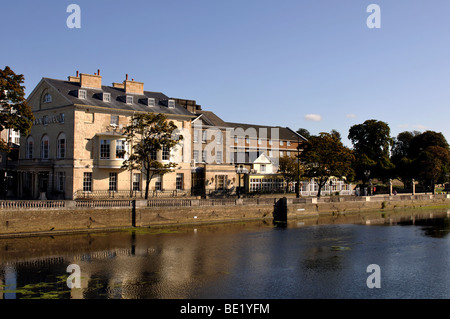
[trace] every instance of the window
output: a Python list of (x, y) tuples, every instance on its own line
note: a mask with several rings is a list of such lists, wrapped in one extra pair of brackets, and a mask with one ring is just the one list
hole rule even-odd
[(42, 138), (41, 143), (41, 159), (48, 159), (49, 157), (49, 137), (46, 135), (45, 134)]
[(57, 143), (57, 158), (61, 159), (66, 157), (66, 137), (64, 133), (62, 133), (58, 136)]
[(291, 144), (291, 142), (289, 141), (287, 141), (287, 146), (290, 146)]
[(217, 164), (221, 164), (222, 162), (222, 151), (217, 151), (216, 154), (216, 162)]
[(269, 145), (272, 145), (273, 141), (272, 143), (272, 139), (268, 139), (270, 140), (268, 141)]
[(47, 92), (44, 96), (43, 101), (44, 103), (48, 103), (52, 102), (52, 96), (48, 93)]
[(199, 152), (198, 150), (194, 150), (193, 152), (193, 156), (194, 162), (197, 162), (195, 163), (199, 162)]
[(162, 151), (162, 160), (167, 161), (170, 159), (170, 148), (164, 145), (163, 144)]
[(34, 141), (32, 137), (31, 136), (27, 138), (26, 145), (26, 159), (32, 159), (33, 157)]
[(193, 137), (194, 143), (198, 143), (199, 131), (200, 130), (195, 129), (194, 132), (194, 139)]
[(117, 172), (110, 172), (109, 175), (109, 191), (117, 191)]
[(175, 100), (169, 100), (168, 103), (168, 107), (171, 108), (175, 108)]
[(126, 141), (124, 140), (116, 140), (116, 158), (119, 159), (123, 159), (125, 158), (126, 150)]
[(101, 140), (100, 147), (100, 159), (109, 159), (110, 157), (110, 140)]
[(202, 143), (206, 143), (207, 141), (207, 132), (208, 131), (204, 130), (202, 132)]
[(282, 151), (278, 152), (280, 153), (280, 157), (283, 157), (284, 156), (284, 152)]
[(291, 152), (289, 151), (287, 151), (286, 154), (287, 156), (291, 156)]
[(133, 96), (126, 96), (126, 104), (133, 104)]
[(245, 137), (246, 144), (249, 144), (250, 142), (249, 137), (247, 137), (246, 139)]
[(65, 190), (65, 172), (58, 172), (57, 178), (58, 180), (57, 185), (59, 193), (60, 192), (64, 192)]
[(148, 98), (147, 101), (147, 105), (151, 107), (155, 106), (155, 99), (153, 98)]
[(177, 173), (176, 176), (176, 190), (183, 190), (183, 173)]
[(157, 190), (161, 191), (162, 189), (162, 180), (160, 175), (159, 175), (155, 177), (155, 190)]
[(226, 185), (227, 176), (225, 175), (217, 175), (216, 178), (216, 190), (224, 190)]
[(139, 173), (135, 173), (133, 174), (132, 189), (134, 191), (140, 191), (140, 186), (141, 174)]
[(64, 113), (60, 113), (59, 116), (59, 123), (61, 124), (65, 123), (65, 117)]
[(103, 92), (102, 97), (103, 102), (107, 102), (107, 103), (111, 101), (111, 94), (109, 93), (104, 93)]
[(234, 138), (234, 143), (237, 144), (238, 144), (239, 139), (236, 135)]
[(111, 115), (110, 120), (110, 125), (115, 126), (119, 125), (119, 116), (117, 115)]
[(92, 173), (90, 172), (85, 172), (83, 178), (83, 191), (88, 192), (92, 192)]
[(218, 144), (222, 144), (222, 133), (219, 129), (216, 133), (215, 139), (216, 137), (216, 143)]
[(157, 150), (153, 148), (152, 150), (151, 148), (150, 155), (150, 159), (153, 160), (157, 160)]
[(261, 145), (262, 144), (262, 140), (260, 137), (258, 140), (258, 145)]
[(260, 169), (261, 173), (265, 173), (266, 171), (266, 165), (265, 164), (261, 164), (260, 167)]
[(207, 160), (207, 152), (206, 150), (202, 150), (202, 162), (204, 162), (204, 164)]
[(284, 143), (281, 139), (279, 142), (281, 147), (282, 145), (283, 147)]
[(78, 98), (81, 99), (86, 99), (87, 97), (87, 91), (85, 90), (79, 89), (78, 92)]

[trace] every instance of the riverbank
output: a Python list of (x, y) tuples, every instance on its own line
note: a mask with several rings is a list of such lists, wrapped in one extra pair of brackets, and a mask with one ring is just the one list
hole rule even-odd
[[(185, 225), (197, 225), (213, 223), (225, 223), (255, 220), (265, 220), (272, 223), (277, 211), (280, 198), (264, 199), (264, 200), (248, 201), (242, 199), (208, 200), (204, 202), (200, 200), (183, 200), (179, 202), (175, 200), (161, 202), (149, 201), (102, 201), (102, 204), (95, 205), (93, 201), (78, 202), (60, 201), (54, 203), (35, 205), (28, 203), (26, 208), (22, 207), (26, 203), (11, 203), (7, 205), (4, 202), (0, 212), (0, 238), (51, 235), (82, 232), (115, 231), (132, 227), (137, 228), (144, 228)], [(411, 208), (450, 209), (450, 196), (443, 194), (439, 195), (415, 195), (358, 197), (352, 196), (344, 197), (302, 198), (285, 198), (287, 221), (320, 217), (331, 217), (355, 215), (361, 217), (361, 213), (379, 212), (389, 215), (394, 215), (403, 209)]]

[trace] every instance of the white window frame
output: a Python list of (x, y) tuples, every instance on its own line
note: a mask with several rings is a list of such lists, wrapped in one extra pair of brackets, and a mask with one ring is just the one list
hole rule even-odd
[(109, 93), (103, 93), (102, 96), (103, 103), (104, 102), (108, 103), (111, 102), (111, 94)]
[(133, 96), (129, 95), (127, 95), (126, 98), (126, 104), (130, 104), (129, 105), (133, 104)]
[(87, 91), (82, 89), (79, 89), (78, 92), (78, 98), (81, 99), (87, 99)]

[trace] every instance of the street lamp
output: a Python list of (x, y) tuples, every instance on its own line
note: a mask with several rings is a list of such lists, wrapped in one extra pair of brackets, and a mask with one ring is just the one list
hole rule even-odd
[(247, 169), (242, 166), (244, 165), (236, 165), (235, 168), (238, 175), (238, 182), (237, 195), (239, 199), (240, 197), (241, 179), (241, 174), (245, 174), (249, 171)]
[[(367, 170), (365, 171), (364, 172), (364, 176), (366, 177), (365, 182), (366, 184), (369, 180), (369, 177), (371, 172), (369, 171), (371, 170)], [(365, 194), (366, 196), (369, 195), (368, 184), (366, 189), (367, 193)]]
[(296, 198), (299, 198), (300, 196), (300, 152), (304, 150), (300, 148), (300, 140), (298, 137), (297, 154), (297, 174), (296, 189)]

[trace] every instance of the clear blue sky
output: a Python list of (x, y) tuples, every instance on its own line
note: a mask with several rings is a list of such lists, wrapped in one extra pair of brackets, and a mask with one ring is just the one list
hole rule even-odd
[[(205, 109), (213, 111), (226, 121), (285, 126), (295, 129), (302, 127), (314, 134), (335, 129), (341, 133), (346, 144), (349, 127), (373, 118), (389, 123), (392, 137), (405, 130), (432, 130), (443, 133), (450, 142), (450, 2), (446, 0), (372, 0), (281, 0), (244, 0), (84, 1), (40, 1), (3, 1), (0, 5), (3, 44), (0, 53), (0, 67), (9, 66), (16, 72), (25, 75), (28, 95), (42, 77), (65, 79), (77, 71), (94, 74), (100, 68), (104, 85), (123, 81), (126, 73), (137, 81), (144, 82), (145, 90), (162, 92), (172, 97), (194, 99)], [(66, 26), (67, 6), (73, 2), (81, 7), (81, 29), (70, 29)], [(381, 29), (368, 29), (366, 7), (373, 2), (381, 7)]]

